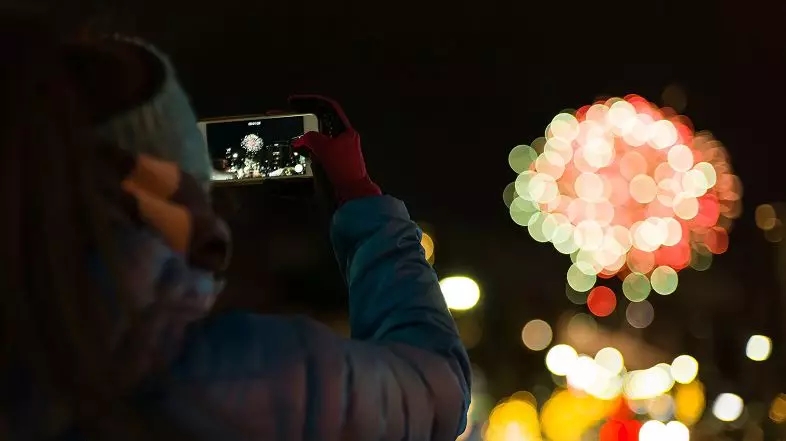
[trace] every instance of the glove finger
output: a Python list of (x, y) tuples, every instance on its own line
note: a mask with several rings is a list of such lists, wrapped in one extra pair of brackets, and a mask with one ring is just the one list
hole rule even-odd
[(311, 131), (294, 140), (292, 144), (293, 148), (297, 150), (307, 150), (317, 156), (324, 148), (331, 139), (325, 135), (317, 132)]
[(311, 99), (323, 101), (332, 107), (333, 110), (347, 129), (351, 129), (352, 126), (342, 107), (334, 100), (330, 98), (324, 96), (318, 95), (294, 95), (289, 97), (289, 100), (298, 99)]

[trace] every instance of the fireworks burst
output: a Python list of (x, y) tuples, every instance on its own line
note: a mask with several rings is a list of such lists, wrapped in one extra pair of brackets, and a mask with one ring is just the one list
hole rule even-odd
[(728, 229), (741, 210), (741, 183), (732, 171), (726, 149), (707, 132), (694, 133), (690, 121), (667, 108), (661, 109), (639, 96), (631, 95), (597, 102), (572, 113), (559, 113), (549, 124), (544, 137), (536, 139), (531, 146), (517, 146), (510, 152), (509, 163), (518, 176), (505, 192), (511, 216), (517, 224), (527, 227), (531, 237), (540, 242), (551, 242), (559, 252), (570, 255), (573, 262), (567, 273), (569, 286), (580, 293), (590, 290), (600, 278), (620, 277), (623, 281), (623, 293), (632, 301), (643, 301), (652, 290), (664, 295), (676, 291), (679, 270), (691, 266), (699, 270), (709, 268), (713, 254), (724, 253), (728, 246)]
[(264, 142), (262, 138), (254, 134), (249, 134), (244, 136), (241, 142), (241, 146), (247, 151), (252, 153), (261, 150), (264, 145)]

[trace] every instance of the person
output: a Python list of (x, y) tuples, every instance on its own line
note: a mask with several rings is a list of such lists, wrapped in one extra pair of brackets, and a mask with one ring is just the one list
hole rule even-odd
[(309, 132), (296, 144), (323, 166), (340, 206), (332, 217), (331, 236), (336, 256), (348, 286), (351, 339), (345, 339), (309, 318), (262, 315), (235, 311), (209, 317), (209, 310), (220, 290), (231, 246), (227, 229), (211, 210), (209, 199), (210, 160), (191, 108), (166, 57), (144, 42), (119, 37), (62, 39), (38, 20), (13, 17), (0, 26), (2, 108), (0, 118), (0, 198), (3, 208), (0, 227), (3, 356), (0, 362), (0, 438), (13, 440), (162, 439), (237, 440), (454, 440), (464, 429), (470, 394), (470, 365), (432, 267), (427, 263), (420, 242), (421, 234), (401, 201), (383, 194), (367, 173), (357, 132), (351, 128), (335, 139)]

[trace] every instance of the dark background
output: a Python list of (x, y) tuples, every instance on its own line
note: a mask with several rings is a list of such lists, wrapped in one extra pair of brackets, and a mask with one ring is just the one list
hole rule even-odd
[[(243, 115), (283, 107), (288, 93), (322, 93), (339, 100), (361, 134), (370, 173), (384, 190), (406, 201), (415, 220), (427, 223), (437, 244), (435, 266), (440, 275), (467, 274), (477, 279), (483, 291), (482, 303), (472, 317), (483, 330), (483, 338), (469, 353), (490, 379), (491, 391), (499, 396), (529, 386), (544, 374), (542, 354), (527, 353), (520, 341), (521, 326), (534, 317), (553, 322), (565, 309), (581, 310), (567, 301), (564, 292), (567, 258), (534, 241), (511, 221), (501, 197), (503, 188), (516, 177), (506, 164), (510, 148), (542, 136), (545, 126), (558, 111), (591, 103), (596, 97), (636, 93), (658, 103), (666, 86), (677, 85), (687, 93), (686, 113), (698, 129), (709, 129), (728, 147), (736, 171), (744, 184), (744, 213), (732, 230), (730, 252), (718, 257), (709, 272), (683, 271), (677, 294), (655, 300), (656, 320), (645, 332), (636, 334), (671, 354), (689, 352), (710, 368), (702, 373), (710, 391), (724, 389), (764, 399), (784, 387), (781, 373), (786, 364), (777, 342), (785, 336), (773, 244), (766, 243), (753, 221), (753, 209), (763, 202), (784, 201), (784, 100), (786, 96), (786, 5), (781, 2), (749, 1), (584, 2), (466, 1), (374, 2), (254, 1), (188, 2), (143, 0), (129, 6), (117, 2), (62, 6), (64, 20), (87, 19), (91, 26), (120, 29), (146, 36), (170, 53), (201, 117)], [(341, 317), (345, 293), (330, 254), (324, 217), (308, 196), (308, 189), (272, 185), (220, 191), (216, 200), (233, 225), (238, 242), (225, 307), (243, 305), (270, 312), (293, 311), (308, 312), (330, 321)], [(755, 368), (740, 355), (751, 331), (775, 337), (776, 351), (772, 360)], [(600, 322), (611, 328), (624, 327), (624, 314), (616, 313)]]

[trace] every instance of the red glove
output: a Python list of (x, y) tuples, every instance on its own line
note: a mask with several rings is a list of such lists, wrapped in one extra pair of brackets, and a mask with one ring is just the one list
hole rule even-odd
[[(370, 196), (381, 195), (381, 190), (368, 176), (362, 152), (359, 134), (349, 126), (348, 121), (344, 121), (348, 129), (334, 139), (318, 132), (309, 132), (293, 142), (294, 149), (307, 149), (311, 154), (311, 159), (322, 166), (335, 191), (335, 195), (339, 205), (350, 200)], [(336, 111), (343, 116), (343, 112), (340, 108)]]

